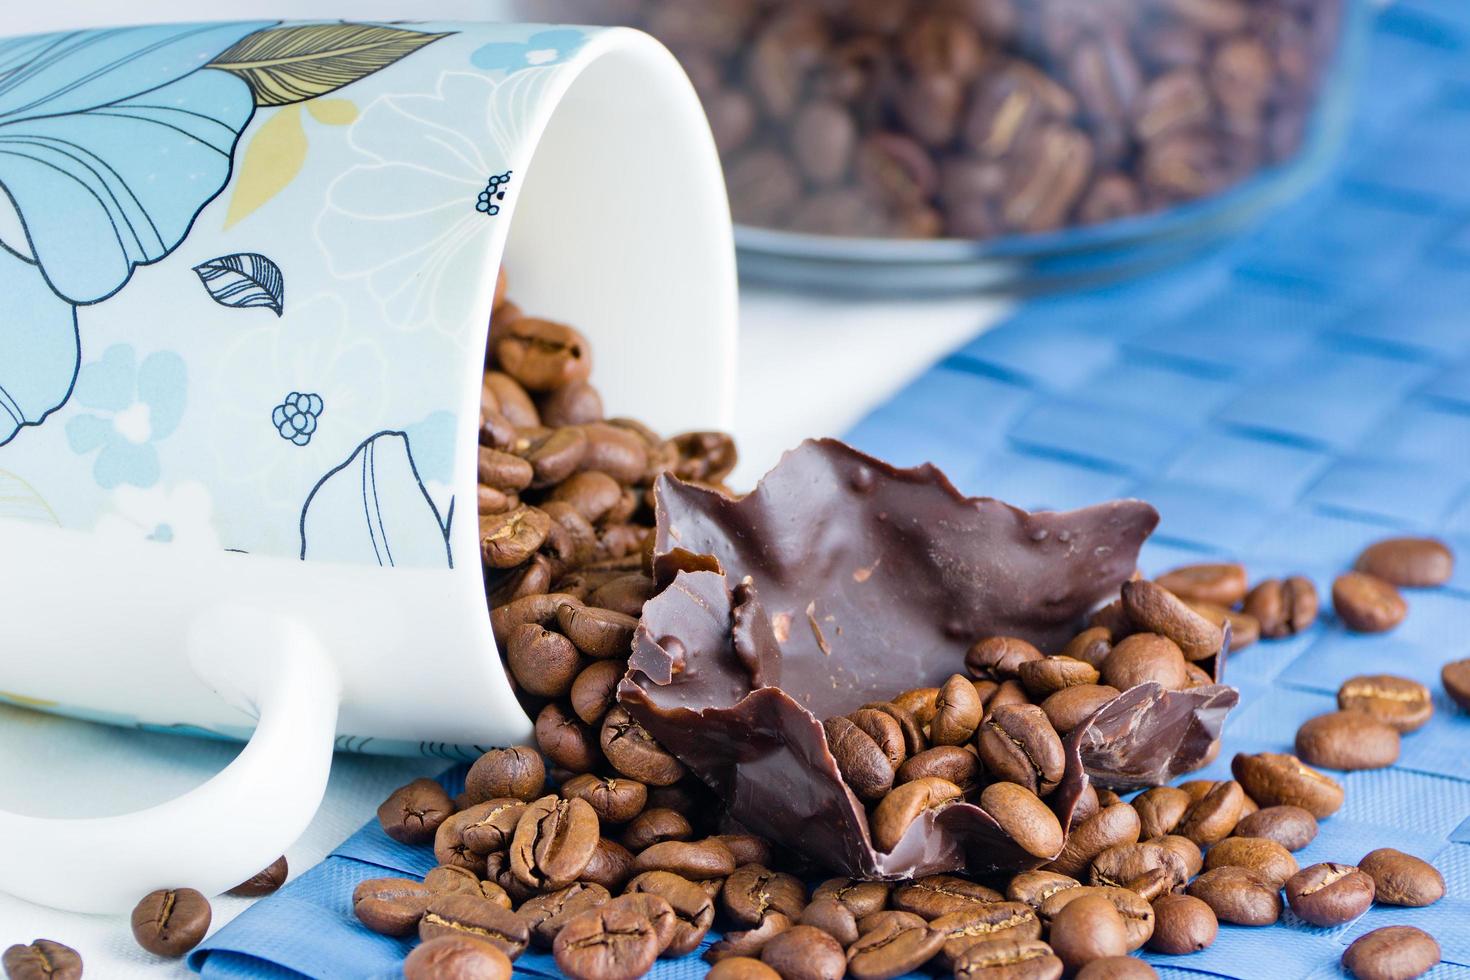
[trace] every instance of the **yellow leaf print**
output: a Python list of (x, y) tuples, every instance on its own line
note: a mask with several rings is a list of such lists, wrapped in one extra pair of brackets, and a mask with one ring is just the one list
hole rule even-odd
[(290, 105), (282, 108), (263, 124), (251, 140), (243, 155), (240, 171), (235, 183), (224, 227), (228, 229), (255, 211), (286, 187), (300, 172), (307, 154), (307, 138), (303, 127), (300, 105)]
[(390, 65), (423, 46), (448, 35), (413, 31), (395, 27), (337, 23), (331, 24), (286, 26), (266, 29), (246, 37), (218, 56), (208, 67), (230, 72), (244, 79), (252, 88), (257, 106), (277, 106), (300, 102), (325, 95)]
[(348, 125), (355, 121), (358, 115), (358, 110), (355, 104), (347, 99), (335, 98), (333, 99), (316, 99), (305, 103), (309, 112), (316, 121), (325, 125), (339, 126)]
[(24, 480), (8, 471), (0, 470), (0, 520), (16, 520), (37, 523), (60, 524), (58, 518), (40, 494)]

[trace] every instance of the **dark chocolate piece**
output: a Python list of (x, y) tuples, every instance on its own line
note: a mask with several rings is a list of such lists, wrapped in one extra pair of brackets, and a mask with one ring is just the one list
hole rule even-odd
[[(890, 854), (873, 849), (862, 806), (842, 782), (820, 721), (916, 686), (934, 685), (961, 668), (967, 645), (985, 635), (1012, 635), (1056, 651), (1075, 633), (1088, 609), (1113, 596), (1134, 569), (1139, 546), (1158, 521), (1156, 512), (1144, 502), (1123, 501), (1069, 513), (1027, 513), (991, 499), (966, 499), (932, 465), (901, 471), (832, 440), (806, 443), (787, 455), (751, 495), (735, 500), (664, 477), (657, 487), (656, 575), (666, 590), (645, 606), (621, 700), (648, 730), (723, 797), (733, 816), (753, 830), (799, 849), (829, 867), (856, 877), (902, 877), (967, 867), (973, 872), (1034, 867), (1043, 861), (1024, 852), (978, 806), (962, 801), (920, 818)], [(1107, 785), (1130, 785), (1141, 773), (1184, 772), (1201, 761), (1236, 695), (1230, 689), (1214, 685), (1172, 694), (1146, 686), (1127, 691), (1069, 736), (1064, 783), (1047, 799), (1066, 829), (1085, 782), (1083, 749), (1096, 756), (1098, 777)]]

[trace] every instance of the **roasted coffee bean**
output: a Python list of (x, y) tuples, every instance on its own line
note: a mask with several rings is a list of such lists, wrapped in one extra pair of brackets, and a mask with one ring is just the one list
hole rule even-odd
[(572, 684), (584, 665), (584, 659), (569, 639), (535, 624), (524, 624), (511, 632), (506, 649), (506, 662), (519, 687), (532, 695), (543, 697), (559, 697), (568, 694)]
[(1073, 888), (1081, 887), (1081, 882), (1072, 877), (1049, 871), (1037, 870), (1022, 872), (1012, 877), (1008, 884), (1005, 897), (1011, 901), (1020, 901), (1038, 911), (1043, 902), (1058, 892)]
[(1070, 733), (1100, 708), (1114, 699), (1121, 693), (1117, 688), (1108, 685), (1086, 684), (1066, 688), (1046, 698), (1040, 706), (1057, 732), (1063, 735)]
[(212, 916), (212, 910), (208, 899), (196, 889), (159, 889), (144, 897), (133, 910), (131, 917), (132, 934), (140, 947), (156, 955), (168, 957), (181, 957), (200, 943), (208, 932)]
[(527, 560), (541, 547), (552, 527), (552, 519), (538, 508), (522, 504), (507, 512), (479, 516), (480, 543), (482, 560), (487, 567), (499, 569), (514, 568)]
[(393, 936), (407, 936), (415, 933), (425, 910), (436, 894), (422, 882), (405, 878), (381, 878), (364, 880), (353, 891), (353, 911), (357, 918), (370, 929), (381, 934)]
[(758, 837), (752, 833), (718, 833), (709, 840), (719, 840), (735, 857), (735, 867), (739, 867), (743, 864), (770, 864), (770, 842), (762, 837)]
[(444, 935), (420, 945), (410, 952), (403, 964), (403, 980), (510, 980), (513, 970), (509, 957), (492, 943), (467, 935)]
[(423, 884), (436, 894), (451, 893), (463, 893), (475, 895), (488, 900), (506, 909), (512, 909), (514, 902), (507, 891), (497, 883), (489, 880), (480, 880), (475, 872), (457, 866), (441, 866), (431, 870), (425, 877)]
[(652, 579), (640, 573), (620, 576), (599, 587), (589, 595), (588, 601), (591, 605), (612, 610), (636, 618), (641, 614), (642, 607), (655, 593), (655, 587)]
[(600, 394), (595, 387), (583, 381), (569, 383), (553, 390), (540, 400), (539, 409), (544, 424), (553, 427), (578, 425), (601, 421), (603, 416), (603, 404)]
[(1049, 934), (1050, 945), (1067, 970), (1074, 972), (1093, 960), (1105, 957), (1126, 955), (1128, 942), (1124, 922), (1114, 905), (1104, 896), (1092, 894), (1082, 896), (1065, 905), (1052, 919)]
[(886, 980), (906, 974), (921, 966), (935, 955), (945, 943), (945, 934), (922, 920), (902, 919), (895, 915), (874, 923), (847, 951), (847, 973), (857, 980)]
[[(656, 927), (639, 904), (617, 899), (577, 915), (563, 925), (552, 944), (556, 967), (573, 980), (635, 980), (650, 970), (664, 946)], [(663, 902), (655, 896), (643, 896), (644, 900)], [(672, 910), (664, 903), (668, 918), (672, 919)]]
[(1188, 839), (1176, 834), (1160, 836), (1148, 842), (1163, 849), (1166, 854), (1171, 854), (1180, 862), (1185, 870), (1184, 881), (1196, 875), (1202, 870), (1203, 862), (1202, 852), (1198, 845)]
[(919, 878), (911, 882), (895, 886), (888, 900), (895, 910), (914, 913), (927, 921), (979, 904), (985, 904), (1004, 901), (1004, 895), (986, 886), (954, 875), (938, 874)]
[(1190, 685), (1184, 657), (1178, 645), (1166, 637), (1152, 633), (1135, 633), (1117, 643), (1100, 671), (1104, 683), (1123, 691), (1142, 683), (1156, 682), (1169, 691), (1180, 690)]
[(1030, 643), (1015, 637), (995, 636), (976, 641), (967, 652), (965, 658), (966, 667), (972, 677), (999, 681), (1018, 678), (1020, 663), (1042, 659), (1042, 653)]
[(1051, 859), (1061, 850), (1064, 842), (1064, 834), (1056, 815), (1033, 793), (1016, 783), (999, 782), (986, 787), (979, 798), (979, 806), (994, 819), (1019, 847), (1035, 857)]
[(447, 793), (436, 780), (420, 778), (396, 790), (379, 807), (377, 813), (380, 824), (389, 837), (402, 843), (418, 845), (432, 841), (438, 828), (454, 811), (454, 806)]
[(503, 647), (508, 640), (510, 632), (516, 627), (524, 623), (534, 623), (545, 625), (555, 622), (558, 610), (565, 603), (577, 601), (574, 596), (562, 593), (547, 593), (521, 597), (491, 609), (491, 621), (494, 637), (498, 646)]
[(1342, 805), (1344, 796), (1342, 786), (1331, 778), (1305, 765), (1296, 756), (1274, 753), (1261, 753), (1255, 755), (1237, 754), (1231, 762), (1232, 772), (1249, 797), (1265, 808), (1284, 804), (1302, 807), (1319, 820), (1336, 812)]
[(1087, 896), (1102, 897), (1111, 903), (1121, 918), (1125, 928), (1126, 952), (1130, 952), (1141, 947), (1151, 935), (1153, 928), (1153, 913), (1150, 905), (1140, 894), (1128, 888), (1104, 886), (1084, 886), (1077, 889), (1062, 890), (1044, 902), (1040, 913), (1041, 917), (1053, 922), (1066, 906)]
[(940, 687), (924, 687), (906, 690), (893, 698), (891, 702), (904, 711), (912, 715), (921, 726), (927, 726), (935, 717), (939, 708)]
[(1246, 795), (1240, 784), (1232, 780), (1214, 784), (1207, 793), (1189, 807), (1175, 832), (1202, 847), (1221, 841), (1228, 837), (1241, 817), (1245, 803)]
[(515, 877), (528, 888), (552, 890), (566, 886), (579, 877), (591, 859), (599, 838), (598, 818), (592, 807), (583, 799), (562, 799), (549, 794), (530, 804), (519, 819), (509, 848), (510, 866)]
[(1454, 555), (1443, 542), (1430, 538), (1403, 537), (1383, 540), (1370, 545), (1356, 559), (1354, 569), (1400, 587), (1430, 587), (1442, 585), (1450, 579), (1453, 573)]
[(489, 371), (484, 375), (483, 386), (493, 394), (499, 411), (516, 429), (528, 429), (540, 427), (541, 423), (539, 413), (532, 399), (525, 389), (513, 378), (508, 374), (500, 371)]
[(1149, 789), (1135, 797), (1131, 805), (1138, 813), (1140, 828), (1139, 837), (1146, 839), (1170, 833), (1177, 827), (1192, 803), (1187, 793), (1173, 786), (1160, 786)]
[(1086, 663), (1099, 670), (1111, 652), (1113, 640), (1111, 631), (1105, 627), (1092, 627), (1078, 634), (1065, 647), (1062, 652), (1063, 656)]
[(764, 946), (770, 939), (792, 927), (795, 923), (782, 914), (773, 912), (767, 915), (757, 927), (747, 930), (728, 931), (720, 941), (713, 944), (702, 956), (707, 962), (716, 963), (728, 958), (745, 957), (759, 957)]
[(1347, 572), (1337, 577), (1333, 582), (1332, 595), (1334, 611), (1346, 627), (1355, 632), (1372, 633), (1385, 632), (1397, 626), (1407, 614), (1407, 605), (1398, 591), (1391, 583), (1362, 572)]
[(860, 728), (846, 717), (836, 716), (823, 722), (827, 743), (844, 781), (861, 800), (870, 801), (881, 799), (894, 785), (894, 768), (881, 748)]
[(904, 761), (907, 755), (906, 745), (903, 731), (898, 721), (891, 715), (873, 708), (862, 708), (847, 716), (849, 720), (871, 738), (883, 753), (890, 765), (896, 770)]
[(561, 795), (568, 798), (576, 797), (585, 800), (592, 808), (602, 822), (612, 824), (628, 823), (642, 811), (647, 801), (647, 787), (635, 780), (618, 777), (601, 777), (590, 774), (581, 774), (563, 783)]
[(875, 710), (888, 715), (897, 725), (903, 738), (905, 756), (919, 753), (929, 748), (922, 724), (911, 711), (906, 710), (897, 704), (885, 702), (863, 705), (864, 709)]
[(1442, 668), (1441, 675), (1442, 684), (1447, 694), (1461, 709), (1470, 711), (1470, 658), (1449, 663)]
[(707, 933), (715, 918), (715, 909), (711, 897), (697, 884), (672, 873), (661, 871), (651, 871), (636, 876), (627, 885), (627, 894), (645, 893), (658, 896), (668, 902), (676, 918), (672, 937), (664, 950), (664, 955), (672, 957), (684, 956), (696, 949)]
[(634, 855), (619, 843), (604, 837), (598, 839), (591, 858), (579, 876), (579, 880), (586, 882), (600, 884), (611, 892), (620, 889), (633, 875)]
[(600, 660), (592, 662), (579, 672), (569, 691), (569, 703), (579, 719), (588, 726), (597, 725), (614, 703), (617, 686), (626, 671), (626, 662), (619, 660)]
[(889, 883), (880, 881), (859, 881), (848, 878), (834, 878), (823, 882), (813, 891), (812, 900), (831, 898), (840, 902), (851, 911), (857, 920), (883, 909), (888, 902), (892, 887)]
[(1211, 908), (1218, 920), (1238, 925), (1257, 926), (1274, 924), (1280, 917), (1281, 901), (1276, 889), (1264, 882), (1253, 872), (1245, 868), (1226, 866), (1203, 873), (1188, 886), (1188, 894), (1203, 901)]
[(586, 339), (575, 329), (559, 323), (523, 316), (499, 329), (494, 351), (497, 363), (528, 392), (547, 392), (573, 383), (586, 381), (591, 371), (591, 351)]
[(929, 722), (929, 736), (931, 744), (938, 746), (958, 746), (968, 742), (979, 725), (983, 714), (982, 702), (972, 683), (962, 675), (952, 675), (941, 687), (937, 696), (934, 715)]
[(528, 801), (541, 795), (545, 782), (545, 768), (541, 757), (527, 746), (516, 746), (510, 748), (492, 749), (475, 761), (466, 777), (466, 795), (475, 803), (495, 798), (512, 797)]
[[(240, 897), (254, 898), (272, 894), (287, 882), (289, 871), (287, 860), (283, 855), (267, 867), (240, 884), (229, 890), (227, 894)], [(430, 836), (414, 843), (426, 843), (433, 838)]]
[(1314, 925), (1327, 927), (1340, 925), (1357, 917), (1367, 910), (1374, 900), (1375, 886), (1372, 878), (1353, 866), (1327, 862), (1312, 865), (1296, 873), (1285, 884), (1285, 894), (1292, 910), (1302, 919)]
[(1361, 936), (1353, 942), (1343, 954), (1342, 963), (1351, 975), (1359, 980), (1411, 980), (1428, 972), (1441, 961), (1441, 950), (1437, 941), (1427, 933), (1415, 927), (1399, 925), (1378, 928)]
[(1019, 669), (1019, 679), (1029, 695), (1034, 699), (1043, 700), (1056, 692), (1072, 686), (1096, 684), (1100, 676), (1098, 670), (1090, 664), (1064, 656), (1053, 656), (1022, 663)]
[(1037, 940), (1025, 941), (997, 940), (975, 944), (966, 949), (953, 964), (954, 974), (957, 980), (1060, 980), (1065, 966), (1048, 944)]
[(1265, 838), (1253, 837), (1231, 837), (1216, 843), (1206, 854), (1204, 867), (1208, 870), (1225, 866), (1239, 866), (1255, 872), (1262, 880), (1273, 887), (1279, 888), (1300, 869), (1289, 851), (1277, 842)]
[(603, 753), (614, 768), (624, 775), (652, 786), (666, 786), (677, 782), (685, 773), (684, 766), (666, 750), (621, 706), (614, 706), (605, 716), (601, 730), (600, 743)]
[(1083, 874), (1097, 855), (1114, 846), (1134, 843), (1139, 839), (1141, 824), (1136, 810), (1128, 804), (1120, 802), (1103, 808), (1079, 823), (1075, 823), (1060, 854), (1044, 867), (1048, 870), (1070, 876)]
[(846, 957), (842, 948), (834, 938), (812, 926), (796, 925), (778, 934), (765, 943), (761, 952), (761, 961), (776, 970), (784, 980), (838, 980), (845, 975), (847, 967)]
[(1128, 881), (1124, 887), (1140, 896), (1146, 902), (1151, 903), (1160, 896), (1170, 892), (1179, 884), (1172, 870), (1161, 867), (1156, 868)]
[(727, 847), (717, 841), (708, 839), (694, 842), (665, 841), (650, 846), (639, 853), (633, 866), (636, 873), (655, 870), (668, 871), (694, 881), (725, 878), (732, 874), (736, 868), (733, 856)]
[(467, 893), (448, 893), (435, 896), (425, 910), (418, 927), (419, 937), (425, 942), (443, 936), (467, 936), (492, 944), (512, 960), (525, 950), (530, 940), (529, 928), (525, 919), (494, 901)]
[(1001, 940), (1026, 941), (1040, 939), (1042, 929), (1039, 917), (1030, 905), (1014, 901), (998, 901), (984, 904), (973, 904), (933, 919), (930, 923), (933, 930), (941, 936), (944, 958), (954, 964), (968, 948), (982, 942)]
[(506, 849), (510, 846), (516, 829), (527, 808), (527, 804), (521, 800), (513, 798), (501, 798), (487, 801), (462, 811), (453, 818), (464, 847), (474, 854), (485, 855)]
[(1122, 592), (1125, 611), (1140, 630), (1164, 636), (1173, 641), (1189, 661), (1200, 660), (1218, 653), (1223, 645), (1223, 634), (1220, 627), (1194, 611), (1179, 598), (1159, 584), (1146, 580), (1138, 580), (1123, 583)]
[(563, 633), (584, 653), (595, 658), (626, 657), (630, 651), (632, 638), (638, 622), (634, 617), (610, 610), (569, 602), (560, 607), (557, 614), (558, 623)]
[(929, 777), (915, 780), (897, 787), (887, 794), (877, 805), (869, 819), (874, 846), (880, 851), (891, 852), (914, 821), (927, 811), (939, 809), (961, 798), (962, 793), (959, 787), (943, 779)]
[(1157, 584), (1182, 600), (1203, 602), (1229, 608), (1243, 601), (1247, 593), (1247, 575), (1244, 566), (1236, 563), (1204, 563), (1179, 567), (1161, 575), (1155, 580)]
[(937, 746), (910, 757), (900, 766), (895, 778), (895, 784), (901, 784), (924, 778), (935, 777), (954, 783), (966, 794), (979, 787), (981, 772), (981, 763), (974, 751), (956, 746)]
[(572, 773), (588, 772), (598, 767), (602, 760), (597, 736), (591, 728), (583, 724), (558, 701), (546, 703), (537, 715), (534, 732), (537, 747), (553, 765)]
[[(1121, 844), (1105, 849), (1093, 858), (1089, 872), (1089, 882), (1096, 886), (1122, 887), (1158, 868), (1166, 869), (1176, 884), (1182, 884), (1192, 875), (1191, 866), (1185, 857), (1158, 841), (1147, 841), (1134, 844)], [(1196, 863), (1203, 863), (1197, 848), (1191, 843)], [(1052, 909), (1043, 904), (1043, 915), (1049, 915)]]
[(1337, 770), (1355, 770), (1383, 768), (1398, 760), (1400, 749), (1400, 737), (1398, 731), (1366, 714), (1356, 711), (1337, 711), (1311, 718), (1299, 728), (1295, 740), (1296, 754), (1309, 764)]
[(1019, 784), (1037, 795), (1047, 795), (1060, 783), (1065, 767), (1065, 752), (1060, 738), (1041, 707), (1029, 705), (1005, 705), (992, 711), (981, 726), (977, 739), (978, 752), (987, 772), (992, 778)]
[(513, 454), (482, 445), (477, 451), (477, 477), (479, 484), (507, 493), (522, 491), (531, 485), (534, 475), (532, 466), (524, 459)]
[(707, 980), (780, 980), (781, 976), (778, 972), (755, 958), (743, 956), (733, 956), (716, 961), (706, 975)]
[(622, 843), (635, 853), (662, 841), (687, 841), (693, 838), (693, 830), (687, 818), (679, 812), (666, 808), (651, 808), (645, 810), (632, 820), (624, 832)]
[(1445, 895), (1445, 883), (1443, 877), (1435, 867), (1422, 859), (1391, 848), (1380, 848), (1369, 853), (1358, 864), (1359, 869), (1373, 880), (1375, 887), (1375, 900), (1380, 903), (1408, 907), (1424, 907), (1436, 902)]
[(1315, 586), (1310, 579), (1299, 575), (1281, 579), (1269, 579), (1258, 584), (1245, 596), (1242, 610), (1258, 622), (1261, 636), (1269, 638), (1279, 638), (1297, 634), (1310, 627), (1317, 618), (1319, 603)]
[(799, 919), (799, 924), (812, 926), (820, 929), (832, 936), (846, 948), (857, 941), (859, 935), (856, 918), (846, 906), (834, 898), (822, 898), (814, 900), (805, 906)]
[(14, 945), (6, 949), (0, 959), (7, 980), (80, 980), (83, 974), (83, 964), (81, 956), (74, 950), (60, 943), (46, 939), (37, 939), (28, 945)]
[(722, 906), (729, 917), (746, 928), (757, 926), (769, 911), (779, 912), (794, 920), (799, 919), (806, 902), (806, 891), (800, 880), (792, 875), (780, 872), (774, 872), (759, 864), (748, 864), (736, 868), (725, 881), (721, 894)]
[(1151, 951), (1172, 955), (1186, 955), (1200, 951), (1212, 945), (1218, 933), (1218, 921), (1212, 908), (1202, 900), (1190, 895), (1171, 893), (1157, 897), (1152, 904), (1155, 919), (1153, 932), (1147, 944)]
[(1275, 841), (1290, 851), (1299, 851), (1316, 838), (1319, 825), (1310, 812), (1298, 806), (1279, 805), (1263, 808), (1242, 818), (1233, 832), (1235, 836), (1263, 838)]
[(1194, 611), (1222, 628), (1228, 623), (1230, 627), (1230, 644), (1228, 652), (1234, 652), (1247, 648), (1261, 639), (1260, 623), (1253, 616), (1224, 607), (1208, 603), (1190, 600), (1186, 603)]
[(1394, 675), (1381, 674), (1358, 676), (1348, 679), (1339, 690), (1337, 697), (1340, 708), (1364, 713), (1402, 733), (1416, 731), (1428, 721), (1433, 713), (1433, 700), (1429, 689), (1416, 681)]

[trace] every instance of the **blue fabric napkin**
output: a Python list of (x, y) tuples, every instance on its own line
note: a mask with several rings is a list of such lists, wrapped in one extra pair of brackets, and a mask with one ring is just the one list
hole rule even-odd
[[(1227, 679), (1242, 689), (1242, 704), (1229, 721), (1226, 753), (1206, 774), (1225, 776), (1233, 752), (1287, 749), (1301, 720), (1332, 707), (1338, 684), (1355, 673), (1391, 671), (1420, 679), (1438, 692), (1439, 665), (1467, 653), (1465, 627), (1470, 621), (1470, 184), (1470, 18), (1463, 0), (1402, 0), (1376, 20), (1349, 155), (1325, 185), (1222, 252), (1154, 277), (1029, 302), (1006, 323), (954, 353), (849, 433), (857, 446), (905, 465), (933, 460), (963, 489), (1030, 507), (1069, 508), (1127, 494), (1152, 501), (1164, 517), (1141, 562), (1148, 573), (1215, 555), (1239, 558), (1257, 575), (1306, 572), (1322, 592), (1366, 542), (1396, 533), (1437, 533), (1455, 544), (1462, 560), (1448, 588), (1409, 593), (1410, 617), (1397, 631), (1381, 636), (1348, 635), (1328, 612), (1316, 628), (1286, 641), (1258, 644), (1230, 661)], [(1432, 978), (1470, 977), (1470, 720), (1438, 693), (1435, 718), (1405, 741), (1401, 760), (1385, 771), (1346, 774), (1347, 802), (1299, 859), (1356, 861), (1373, 848), (1392, 845), (1434, 861), (1448, 879), (1449, 895), (1429, 909), (1376, 908), (1355, 922), (1332, 930), (1310, 927), (1291, 916), (1264, 930), (1225, 926), (1212, 948), (1188, 957), (1147, 956), (1165, 977), (1337, 977), (1344, 944), (1379, 924), (1414, 923), (1438, 935), (1446, 959)], [(424, 874), (433, 862), (427, 850), (396, 845), (372, 821), (321, 864), (235, 919), (190, 958), (210, 978), (397, 977), (410, 944), (370, 934), (350, 914), (351, 889), (369, 876)], [(655, 980), (703, 976), (699, 953), (655, 967)], [(518, 975), (557, 976), (550, 956), (533, 951), (516, 961)], [(443, 778), (457, 792), (463, 768)]]

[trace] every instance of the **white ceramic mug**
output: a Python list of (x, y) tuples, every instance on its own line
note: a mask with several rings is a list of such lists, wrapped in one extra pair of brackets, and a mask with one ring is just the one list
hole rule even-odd
[(85, 718), (250, 740), (234, 763), (199, 789), (143, 813), (64, 821), (0, 813), (0, 888), (44, 904), (85, 911), (121, 911), (154, 887), (192, 886), (214, 895), (263, 868), (302, 832), (321, 800), (333, 749), (460, 755), (527, 737), (531, 726), (512, 695), (490, 632), (478, 553), (475, 464), (480, 382), (496, 270), (505, 262), (522, 306), (587, 332), (608, 413), (636, 416), (665, 431), (728, 425), (732, 401), (736, 288), (728, 209), (713, 143), (692, 88), (668, 51), (638, 32), (529, 25), (258, 23), (127, 28), (0, 40), (0, 447), (0, 698)]

